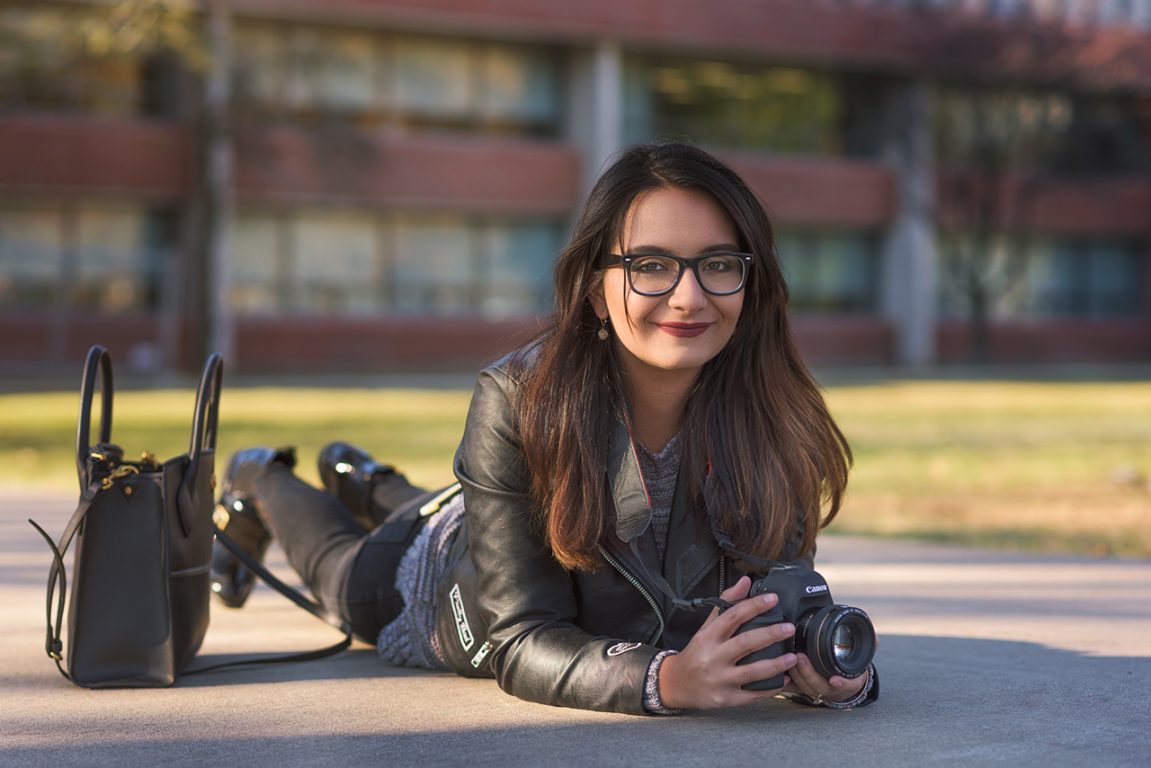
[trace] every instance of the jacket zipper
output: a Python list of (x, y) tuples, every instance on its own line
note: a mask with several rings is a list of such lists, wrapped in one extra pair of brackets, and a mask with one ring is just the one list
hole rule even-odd
[(629, 573), (623, 566), (600, 545), (598, 549), (605, 559), (633, 586), (639, 591), (653, 609), (659, 624), (658, 631), (651, 640), (653, 644), (657, 643), (665, 631), (665, 620), (657, 602), (636, 578)]

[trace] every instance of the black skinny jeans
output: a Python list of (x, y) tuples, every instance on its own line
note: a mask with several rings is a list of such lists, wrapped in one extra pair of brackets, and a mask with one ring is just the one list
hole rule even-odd
[[(284, 550), (288, 561), (323, 606), (348, 622), (357, 638), (374, 645), (380, 630), (398, 616), (404, 603), (395, 586), (396, 572), (401, 559), (425, 520), (418, 515), (419, 506), (429, 494), (423, 489), (411, 485), (401, 473), (375, 478), (365, 510), (351, 510), (335, 496), (312, 486), (295, 476), (287, 466), (273, 464), (257, 481), (253, 490), (259, 515)], [(369, 531), (356, 518), (376, 526)]]

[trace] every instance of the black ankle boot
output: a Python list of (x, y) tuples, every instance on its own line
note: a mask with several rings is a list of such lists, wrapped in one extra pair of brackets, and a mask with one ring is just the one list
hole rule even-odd
[[(217, 527), (257, 561), (262, 561), (272, 538), (257, 513), (252, 491), (257, 480), (272, 464), (282, 464), (290, 468), (296, 464), (294, 448), (278, 449), (256, 447), (239, 451), (232, 456), (222, 479), (222, 492), (213, 516)], [(211, 589), (227, 607), (239, 608), (247, 601), (254, 584), (255, 575), (246, 567), (217, 539), (213, 543), (210, 573)]]
[(378, 522), (371, 512), (373, 482), (379, 478), (397, 474), (393, 466), (376, 462), (366, 451), (345, 442), (333, 442), (324, 447), (319, 453), (317, 463), (319, 475), (326, 491), (335, 496), (347, 507), (359, 525), (367, 530), (374, 528)]

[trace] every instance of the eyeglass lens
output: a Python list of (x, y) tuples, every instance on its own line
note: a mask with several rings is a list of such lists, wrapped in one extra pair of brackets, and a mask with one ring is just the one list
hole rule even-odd
[[(741, 288), (744, 278), (745, 261), (738, 255), (717, 253), (690, 260), (695, 263), (697, 276), (703, 289), (711, 293), (720, 294), (734, 293)], [(682, 267), (680, 262), (673, 258), (660, 255), (644, 255), (632, 257), (629, 272), (633, 290), (645, 294), (658, 294), (669, 291), (676, 283)]]

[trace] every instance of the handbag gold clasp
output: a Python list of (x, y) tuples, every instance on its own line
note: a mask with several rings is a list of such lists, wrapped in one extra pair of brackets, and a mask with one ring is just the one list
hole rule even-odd
[(116, 479), (132, 474), (139, 474), (139, 469), (134, 466), (125, 464), (119, 466), (108, 475), (103, 478), (101, 482), (101, 489), (106, 490), (110, 489)]

